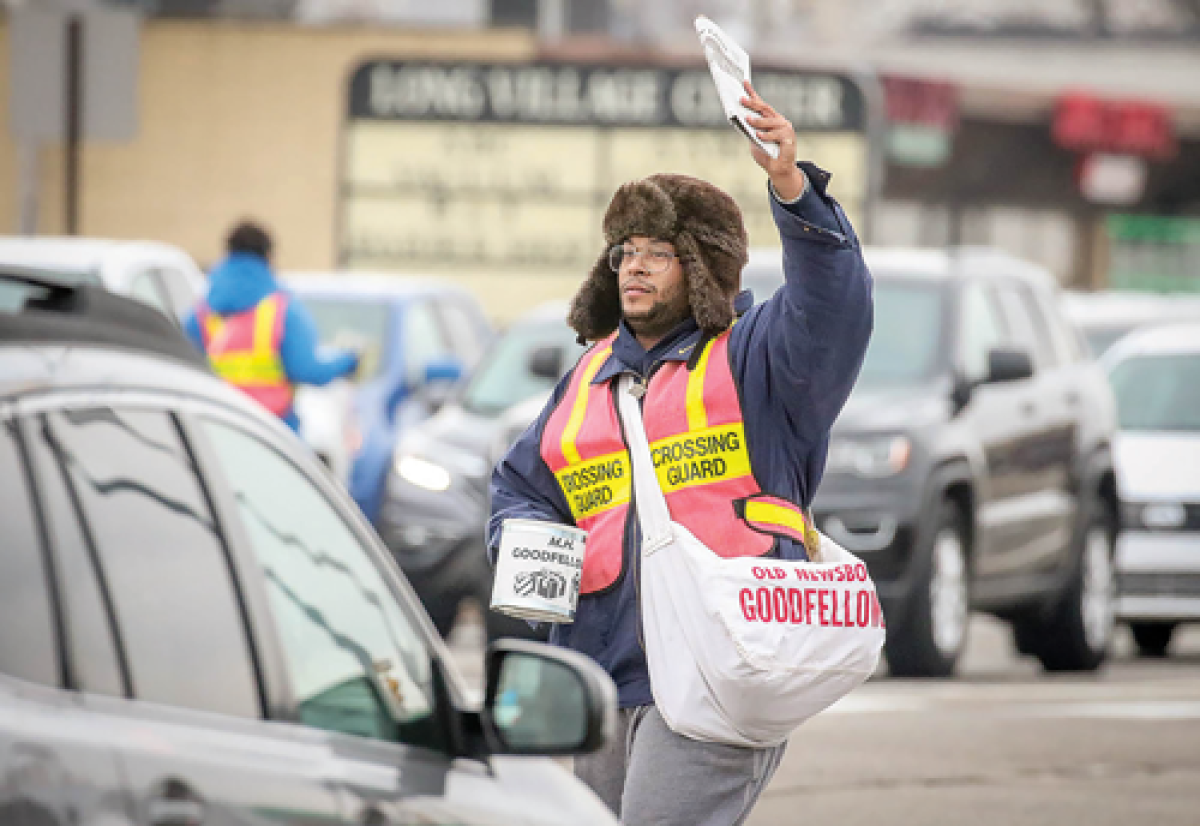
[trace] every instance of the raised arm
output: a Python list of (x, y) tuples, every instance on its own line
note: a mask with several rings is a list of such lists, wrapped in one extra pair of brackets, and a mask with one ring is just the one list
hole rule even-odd
[(281, 342), (281, 359), (289, 382), (323, 386), (338, 378), (349, 375), (356, 369), (359, 359), (357, 354), (350, 352), (341, 352), (325, 355), (319, 351), (319, 338), (315, 322), (309, 312), (300, 301), (293, 299), (288, 304), (283, 338)]
[(733, 348), (734, 368), (744, 388), (758, 388), (763, 402), (758, 413), (748, 413), (750, 432), (755, 429), (754, 419), (760, 420), (759, 428), (785, 429), (792, 438), (781, 441), (786, 455), (779, 458), (801, 469), (806, 498), (810, 498), (820, 474), (828, 432), (856, 381), (872, 328), (871, 279), (858, 241), (842, 209), (824, 190), (830, 176), (812, 164), (795, 162), (795, 134), (791, 124), (748, 87), (744, 103), (759, 115), (748, 120), (764, 139), (780, 144), (779, 158), (773, 158), (751, 143), (751, 154), (768, 175), (771, 207), (783, 247), (784, 286), (768, 301), (752, 310), (734, 327), (733, 338), (746, 340)]

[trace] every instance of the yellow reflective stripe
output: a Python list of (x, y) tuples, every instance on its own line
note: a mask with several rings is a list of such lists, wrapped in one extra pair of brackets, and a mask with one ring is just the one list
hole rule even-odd
[(252, 349), (257, 354), (274, 353), (273, 338), (275, 324), (278, 307), (277, 296), (273, 295), (261, 301), (256, 309)]
[(770, 502), (752, 499), (745, 503), (745, 519), (749, 522), (780, 525), (793, 530), (807, 542), (809, 536), (807, 523), (803, 517), (797, 510), (789, 508)]
[(220, 316), (210, 311), (205, 315), (205, 326), (210, 340), (219, 335), (224, 326), (224, 321)]
[(617, 451), (576, 464), (569, 465), (555, 474), (559, 484), (565, 495), (576, 522), (603, 512), (611, 508), (626, 504), (630, 499), (632, 475), (627, 451)]
[(214, 370), (220, 377), (233, 384), (241, 386), (247, 385), (278, 384), (286, 381), (281, 364), (274, 353), (263, 354), (239, 352), (220, 355), (211, 360)]
[(650, 445), (656, 476), (664, 493), (669, 493), (682, 488), (741, 478), (751, 473), (750, 459), (745, 442), (743, 425), (739, 422), (708, 428), (699, 432), (690, 432), (658, 440)]
[(711, 339), (705, 347), (694, 370), (689, 372), (686, 393), (686, 405), (689, 431), (698, 431), (706, 429), (708, 425), (707, 415), (703, 394), (709, 358), (716, 339)]
[(576, 465), (582, 461), (575, 442), (583, 423), (586, 412), (590, 385), (592, 380), (606, 361), (612, 348), (610, 344), (595, 354), (588, 364), (580, 380), (570, 416), (560, 439), (561, 450), (568, 465)]

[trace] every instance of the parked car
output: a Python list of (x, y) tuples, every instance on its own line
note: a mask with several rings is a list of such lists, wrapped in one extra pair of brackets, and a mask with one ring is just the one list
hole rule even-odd
[(87, 238), (41, 237), (0, 237), (0, 266), (30, 268), (51, 271), (61, 277), (84, 283), (99, 284), (116, 293), (132, 297), (158, 309), (179, 322), (194, 307), (205, 290), (205, 277), (195, 262), (186, 252), (170, 244), (150, 241), (127, 241)]
[[(864, 252), (875, 281), (875, 327), (859, 381), (833, 430), (824, 479), (812, 505), (819, 529), (863, 558), (877, 583), (888, 624), (887, 658), (892, 675), (950, 676), (966, 644), (969, 610), (987, 611), (1012, 623), (1019, 650), (1037, 657), (1048, 670), (1091, 670), (1102, 664), (1111, 640), (1115, 594), (1112, 559), (1120, 509), (1112, 464), (1115, 406), (1103, 372), (1083, 353), (1078, 337), (1062, 316), (1054, 279), (1040, 268), (998, 252), (981, 249), (926, 250), (869, 249)], [(783, 278), (777, 260), (775, 284)]]
[(1115, 467), (1123, 504), (1123, 531), (1117, 543), (1118, 618), (1128, 624), (1140, 653), (1150, 656), (1165, 656), (1177, 625), (1200, 620), (1200, 322), (1138, 330), (1111, 346), (1102, 361), (1115, 391), (1120, 429), (1115, 444)]
[(1082, 333), (1093, 355), (1099, 359), (1117, 340), (1135, 329), (1174, 322), (1200, 322), (1200, 296), (1185, 294), (1169, 294), (1111, 290), (1094, 292), (1068, 291), (1064, 293), (1064, 308), (1069, 319)]
[(284, 425), (214, 377), (177, 328), (158, 313), (92, 286), (0, 270), (0, 508), (5, 529), (0, 564), (0, 821), (45, 824), (323, 823), (616, 824), (601, 801), (554, 761), (504, 756), (581, 753), (600, 747), (615, 727), (616, 688), (597, 665), (571, 652), (525, 641), (505, 641), (488, 647), (484, 703), (473, 702), (438, 635), (393, 560), (351, 501)]
[[(344, 387), (306, 388), (296, 401), (304, 437), (331, 467), (349, 467), (345, 483), (356, 502), (371, 521), (378, 523), (397, 438), (409, 427), (427, 417), (443, 402), (456, 382), (477, 362), (495, 335), (477, 300), (467, 291), (444, 282), (385, 275), (292, 274), (286, 282), (313, 315), (323, 345), (355, 344), (364, 348), (364, 358), (354, 379), (353, 404), (347, 412)], [(314, 429), (314, 408), (323, 409), (323, 425)], [(338, 416), (350, 418), (338, 426)]]
[(485, 611), (489, 636), (545, 637), (545, 628), (535, 631), (529, 624), (489, 611), (492, 575), (484, 547), (484, 533), (489, 510), (488, 484), (495, 462), (538, 413), (522, 411), (514, 423), (510, 411), (531, 399), (543, 401), (581, 351), (574, 332), (565, 323), (567, 308), (563, 302), (540, 306), (511, 325), (454, 397), (433, 416), (410, 429), (400, 442), (388, 476), (386, 497), (377, 523), (380, 534), (410, 579), (441, 633), (449, 634), (463, 600), (475, 599)]

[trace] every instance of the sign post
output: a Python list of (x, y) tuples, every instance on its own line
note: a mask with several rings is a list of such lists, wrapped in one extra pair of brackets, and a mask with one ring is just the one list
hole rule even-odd
[(37, 156), (40, 145), (49, 141), (62, 141), (64, 164), (64, 231), (73, 235), (80, 229), (81, 150), (83, 140), (130, 140), (136, 132), (136, 90), (139, 54), (139, 16), (135, 10), (109, 7), (90, 0), (52, 0), (46, 3), (20, 5), (10, 12), (11, 131), (21, 148), (20, 181), (18, 191), (21, 232), (31, 234), (37, 230)]

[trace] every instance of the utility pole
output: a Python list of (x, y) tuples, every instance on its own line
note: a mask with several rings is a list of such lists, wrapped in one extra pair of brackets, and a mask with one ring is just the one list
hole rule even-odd
[(64, 227), (66, 235), (73, 236), (80, 232), (80, 213), (82, 108), (84, 104), (82, 97), (83, 33), (83, 22), (78, 14), (71, 14), (66, 21), (64, 113)]

